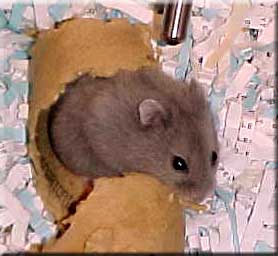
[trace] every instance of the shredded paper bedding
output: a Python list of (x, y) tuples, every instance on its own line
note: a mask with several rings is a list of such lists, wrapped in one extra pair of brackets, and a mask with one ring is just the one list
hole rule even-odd
[[(185, 252), (273, 252), (275, 248), (275, 207), (274, 200), (277, 189), (275, 182), (275, 173), (277, 166), (274, 147), (277, 142), (277, 114), (275, 106), (274, 74), (274, 20), (275, 10), (274, 1), (250, 0), (194, 0), (186, 40), (180, 45), (170, 46), (154, 40), (152, 43), (155, 50), (159, 49), (162, 53), (159, 60), (162, 64), (163, 71), (177, 79), (185, 80), (195, 77), (205, 89), (214, 115), (221, 147), (220, 163), (217, 174), (217, 187), (214, 194), (204, 202), (209, 208), (201, 213), (185, 210), (186, 228), (185, 240), (186, 244)], [(44, 206), (34, 187), (31, 170), (32, 166), (27, 154), (27, 144), (26, 124), (28, 117), (28, 94), (31, 88), (28, 78), (28, 50), (34, 40), (22, 31), (29, 29), (52, 29), (55, 23), (75, 16), (86, 18), (108, 19), (126, 17), (130, 22), (150, 24), (152, 20), (152, 13), (147, 1), (114, 1), (110, 0), (96, 1), (91, 0), (75, 1), (68, 0), (43, 2), (37, 0), (21, 1), (0, 1), (0, 253), (28, 250), (31, 244), (44, 242), (57, 232), (53, 219)]]

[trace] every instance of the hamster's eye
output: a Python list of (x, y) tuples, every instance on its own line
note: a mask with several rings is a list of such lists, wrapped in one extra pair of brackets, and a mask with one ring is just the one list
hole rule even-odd
[(212, 151), (211, 160), (211, 166), (214, 166), (215, 165), (218, 158), (218, 156), (216, 152), (214, 151)]
[(186, 161), (182, 158), (178, 156), (175, 156), (173, 160), (173, 165), (174, 169), (180, 171), (188, 173), (188, 167)]

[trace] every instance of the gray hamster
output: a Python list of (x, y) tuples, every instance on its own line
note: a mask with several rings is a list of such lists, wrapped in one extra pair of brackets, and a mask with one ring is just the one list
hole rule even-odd
[(65, 91), (51, 108), (49, 112), (48, 127), (50, 142), (54, 152), (63, 164), (74, 173), (93, 179), (104, 176), (121, 176), (123, 172), (133, 171), (151, 174), (186, 198), (197, 202), (203, 200), (213, 188), (215, 183), (215, 175), (218, 163), (218, 143), (215, 129), (207, 100), (201, 87), (193, 80), (188, 84), (173, 79), (157, 69), (143, 69), (136, 71), (120, 71), (111, 78), (93, 78), (86, 73), (67, 85)]

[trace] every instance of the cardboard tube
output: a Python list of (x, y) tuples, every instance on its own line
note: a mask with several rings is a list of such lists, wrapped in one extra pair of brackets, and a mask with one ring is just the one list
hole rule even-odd
[(151, 176), (133, 173), (121, 178), (102, 178), (95, 180), (94, 188), (87, 198), (77, 205), (76, 212), (68, 217), (70, 205), (79, 200), (84, 190), (84, 185), (79, 177), (74, 175), (62, 166), (53, 153), (49, 144), (47, 132), (47, 118), (49, 106), (58, 98), (66, 83), (71, 81), (81, 73), (88, 72), (95, 76), (111, 76), (120, 69), (134, 70), (147, 66), (154, 66), (158, 65), (152, 58), (153, 54), (150, 42), (150, 32), (148, 26), (140, 25), (130, 25), (127, 20), (117, 19), (107, 23), (99, 20), (89, 19), (78, 19), (64, 22), (59, 28), (41, 33), (32, 50), (31, 71), (32, 91), (30, 99), (30, 118), (28, 123), (29, 139), (28, 150), (34, 165), (34, 175), (36, 187), (47, 209), (51, 212), (58, 223), (67, 223), (68, 229), (58, 238), (54, 238), (47, 244), (37, 248), (44, 252), (184, 252), (184, 223), (183, 208), (177, 199), (170, 196), (171, 192), (167, 187)]

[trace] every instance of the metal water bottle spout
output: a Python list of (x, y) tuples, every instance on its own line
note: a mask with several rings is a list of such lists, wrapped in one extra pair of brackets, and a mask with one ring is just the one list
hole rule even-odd
[(164, 7), (162, 22), (161, 39), (165, 42), (170, 45), (175, 45), (180, 43), (184, 41), (186, 36), (187, 28), (190, 18), (192, 4), (192, 0), (172, 0), (165, 4)]

